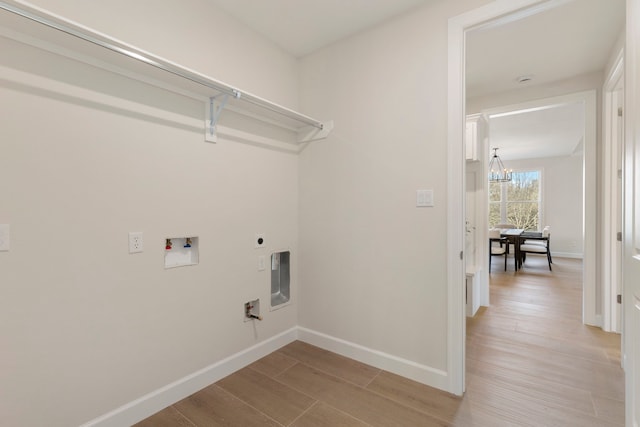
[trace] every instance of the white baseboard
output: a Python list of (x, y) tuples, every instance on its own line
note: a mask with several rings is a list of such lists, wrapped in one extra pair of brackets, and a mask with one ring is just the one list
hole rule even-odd
[(298, 339), (305, 342), (364, 363), (396, 374), (441, 390), (449, 391), (449, 380), (447, 372), (369, 348), (315, 331), (298, 326)]
[(582, 253), (564, 252), (556, 252), (552, 251), (551, 253), (552, 257), (565, 258), (580, 259), (584, 259), (584, 257)]
[[(603, 326), (603, 317), (602, 315), (598, 315), (596, 314), (593, 320), (593, 322), (589, 322), (589, 319), (583, 319), (585, 320), (585, 324), (602, 328)], [(608, 331), (606, 332), (610, 332), (612, 331)]]
[(449, 382), (446, 372), (408, 360), (308, 329), (300, 327), (294, 327), (263, 342), (257, 344), (189, 375), (111, 411), (84, 424), (79, 427), (120, 427), (134, 424), (242, 368), (298, 339), (324, 349), (439, 389), (448, 390)]
[(263, 342), (257, 344), (198, 371), (152, 392), (82, 425), (81, 427), (119, 427), (132, 425), (152, 415), (161, 410), (244, 367), (290, 343), (297, 339), (297, 328), (293, 327)]

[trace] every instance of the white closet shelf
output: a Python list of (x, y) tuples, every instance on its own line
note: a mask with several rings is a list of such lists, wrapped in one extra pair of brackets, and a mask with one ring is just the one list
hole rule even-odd
[(300, 143), (326, 138), (334, 126), (331, 121), (323, 122), (237, 88), (108, 36), (24, 2), (23, 1), (0, 1), (0, 35), (128, 76), (129, 77), (198, 99), (203, 100), (206, 104), (206, 114), (205, 123), (207, 140), (215, 141), (214, 129), (217, 123), (217, 112), (223, 108), (229, 108), (244, 115), (296, 132)]

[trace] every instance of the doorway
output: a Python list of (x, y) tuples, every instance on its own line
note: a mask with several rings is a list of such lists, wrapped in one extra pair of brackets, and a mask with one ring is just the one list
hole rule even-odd
[[(464, 187), (465, 181), (464, 169), (463, 124), (465, 108), (465, 36), (467, 31), (489, 25), (494, 26), (507, 22), (513, 22), (572, 3), (562, 0), (541, 1), (537, 0), (523, 0), (516, 2), (494, 2), (449, 20), (449, 97), (448, 112), (449, 200), (450, 220), (448, 228), (449, 254), (449, 295), (450, 299), (448, 340), (449, 344), (449, 355), (450, 391), (457, 394), (463, 394), (465, 386), (464, 373), (465, 332), (464, 301), (463, 288), (460, 284), (464, 283), (464, 262), (463, 249), (465, 245), (464, 212)], [(584, 278), (595, 282), (596, 272), (595, 230), (596, 218), (595, 190), (591, 191), (587, 190), (585, 194), (585, 227), (584, 242), (585, 264)], [(589, 172), (585, 177), (585, 187), (596, 189), (596, 152), (589, 153), (589, 144), (585, 144), (585, 171)], [(599, 314), (595, 304), (589, 306), (584, 309), (585, 320), (589, 316), (595, 317)], [(585, 291), (585, 300), (596, 301), (596, 285)], [(505, 88), (500, 105), (509, 105), (509, 93)], [(547, 92), (537, 92), (537, 98), (555, 94)], [(588, 130), (595, 141), (596, 133), (594, 121), (592, 131)], [(595, 97), (587, 102), (592, 104), (595, 112)], [(460, 259), (455, 248), (460, 248)], [(624, 2), (622, 2), (622, 13), (624, 16)], [(592, 84), (589, 88), (600, 87)]]
[[(554, 243), (552, 250), (560, 256), (584, 259), (583, 270), (583, 323), (601, 327), (602, 315), (597, 308), (601, 306), (598, 296), (601, 292), (597, 288), (596, 273), (597, 255), (595, 245), (597, 229), (596, 224), (596, 174), (597, 150), (596, 146), (597, 112), (595, 90), (592, 90), (511, 105), (485, 109), (482, 113), (489, 117), (489, 138), (491, 145), (502, 144), (501, 150), (508, 154), (502, 158), (509, 167), (516, 170), (538, 169), (542, 176), (542, 197), (539, 203), (540, 216), (539, 228), (550, 225)], [(517, 144), (508, 145), (511, 139), (525, 139), (530, 137), (536, 144), (534, 148), (522, 147)], [(489, 305), (489, 279), (480, 294), (487, 298), (482, 305)], [(492, 127), (492, 122), (506, 121), (499, 126), (507, 128), (504, 135), (498, 125)], [(494, 128), (500, 129), (493, 141), (491, 137)], [(484, 159), (489, 159), (488, 151)]]

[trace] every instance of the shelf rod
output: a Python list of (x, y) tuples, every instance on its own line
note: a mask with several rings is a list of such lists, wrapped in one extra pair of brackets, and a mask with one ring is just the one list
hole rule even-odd
[(105, 35), (98, 36), (87, 33), (87, 29), (79, 27), (75, 24), (63, 18), (56, 16), (56, 21), (46, 17), (13, 5), (0, 1), (0, 8), (7, 11), (88, 42), (149, 65), (166, 72), (216, 91), (221, 92), (257, 106), (321, 130), (323, 129), (323, 123), (304, 115), (264, 99), (202, 75), (158, 58), (150, 54), (129, 46), (123, 47)]

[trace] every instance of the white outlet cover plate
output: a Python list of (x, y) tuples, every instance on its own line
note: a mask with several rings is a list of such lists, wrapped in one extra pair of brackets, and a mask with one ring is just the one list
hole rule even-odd
[(138, 253), (143, 252), (144, 247), (143, 244), (143, 232), (129, 232), (129, 253)]

